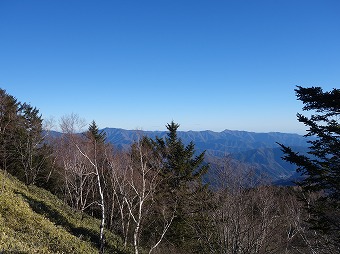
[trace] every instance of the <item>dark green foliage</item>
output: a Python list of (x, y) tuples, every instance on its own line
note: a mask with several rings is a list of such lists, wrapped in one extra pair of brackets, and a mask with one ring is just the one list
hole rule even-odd
[(169, 183), (169, 187), (173, 190), (184, 188), (188, 187), (187, 184), (193, 181), (200, 182), (202, 175), (206, 173), (208, 169), (208, 165), (203, 165), (204, 156), (204, 152), (196, 156), (195, 155), (195, 147), (193, 142), (190, 142), (186, 147), (183, 143), (177, 136), (177, 130), (179, 125), (173, 122), (172, 122), (166, 126), (169, 132), (165, 140), (157, 138), (156, 140), (159, 150), (160, 150), (164, 160), (164, 168), (163, 172), (165, 175), (170, 177)]
[(49, 158), (52, 152), (50, 148), (45, 142), (43, 134), (42, 124), (43, 120), (37, 108), (31, 106), (30, 104), (18, 102), (13, 96), (7, 94), (4, 90), (0, 89), (0, 154), (1, 167), (13, 174), (28, 184), (34, 184), (40, 182), (45, 185), (48, 173)]
[(37, 183), (40, 177), (42, 177), (42, 173), (48, 165), (48, 158), (52, 152), (44, 141), (42, 125), (43, 120), (37, 108), (33, 107), (30, 104), (24, 103), (20, 104), (19, 111), (19, 118), (18, 129), (15, 144), (19, 157), (21, 167), (25, 176), (25, 180), (26, 184), (33, 184)]
[(281, 144), (281, 146), (285, 154), (283, 159), (298, 166), (298, 171), (302, 173), (305, 177), (299, 184), (303, 189), (304, 192), (309, 193), (314, 192), (320, 195), (314, 204), (309, 204), (308, 208), (312, 215), (311, 222), (314, 228), (320, 230), (332, 240), (335, 245), (339, 246), (340, 238), (340, 139), (340, 127), (339, 123), (340, 107), (340, 89), (334, 89), (329, 92), (323, 92), (322, 88), (318, 87), (304, 88), (299, 86), (295, 89), (298, 100), (302, 101), (304, 105), (303, 110), (313, 112), (309, 117), (297, 113), (298, 121), (304, 124), (308, 127), (308, 132), (305, 136), (312, 136), (317, 138), (309, 142), (310, 144), (308, 156), (302, 155), (293, 151), (292, 149)]
[(94, 140), (98, 143), (105, 143), (106, 139), (106, 133), (102, 131), (99, 131), (99, 129), (95, 121), (93, 120), (90, 125), (86, 134), (89, 139), (93, 139)]
[(177, 135), (178, 124), (172, 122), (166, 126), (169, 132), (165, 140), (157, 138), (155, 142), (156, 146), (162, 157), (163, 163), (162, 173), (165, 180), (160, 184), (158, 193), (160, 202), (175, 210), (175, 217), (171, 226), (167, 234), (167, 240), (183, 251), (188, 250), (193, 250), (197, 245), (196, 233), (194, 231), (194, 225), (200, 223), (202, 207), (207, 198), (207, 187), (202, 182), (202, 177), (207, 171), (209, 166), (203, 163), (204, 157), (204, 152), (195, 156), (195, 147), (192, 141), (186, 147)]
[(18, 116), (18, 110), (19, 104), (16, 99), (12, 96), (6, 93), (6, 91), (0, 88), (0, 161), (2, 169), (6, 170), (11, 167), (13, 167), (16, 161), (15, 158), (15, 147), (13, 141), (16, 133)]

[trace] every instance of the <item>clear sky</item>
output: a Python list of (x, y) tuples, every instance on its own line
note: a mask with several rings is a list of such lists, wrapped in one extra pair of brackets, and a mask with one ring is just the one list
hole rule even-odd
[(0, 0), (0, 87), (23, 102), (28, 102), (39, 109), (45, 119), (53, 117), (57, 120), (63, 115), (75, 113), (89, 121), (95, 120), (100, 128), (109, 127), (150, 130), (165, 130), (165, 124), (173, 120), (181, 125), (180, 130), (206, 130), (221, 131), (225, 129), (265, 132), (273, 131), (301, 133), (304, 127), (296, 121), (296, 113), (301, 111), (301, 104), (295, 99), (294, 86), (322, 86), (326, 91), (340, 86), (340, 1), (286, 0), (229, 0), (117, 0), (103, 1), (71, 0)]

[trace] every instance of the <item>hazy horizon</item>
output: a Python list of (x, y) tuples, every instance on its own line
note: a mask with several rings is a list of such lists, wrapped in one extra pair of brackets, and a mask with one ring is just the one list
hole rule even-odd
[(340, 85), (340, 36), (338, 32), (340, 1), (270, 1), (266, 0), (252, 1), (107, 1), (52, 1), (34, 0), (29, 1), (0, 1), (0, 12), (0, 87), (23, 102), (27, 102), (39, 109), (44, 118), (55, 118), (56, 123), (61, 116), (76, 113), (89, 123), (94, 119), (100, 128), (113, 127), (126, 129), (165, 130), (165, 125), (173, 120), (181, 125), (180, 130), (209, 130), (220, 132), (226, 129), (256, 132), (278, 132), (303, 134), (305, 127), (296, 120), (296, 113), (302, 113), (302, 104), (296, 100), (294, 90), (296, 86), (321, 86), (326, 91)]

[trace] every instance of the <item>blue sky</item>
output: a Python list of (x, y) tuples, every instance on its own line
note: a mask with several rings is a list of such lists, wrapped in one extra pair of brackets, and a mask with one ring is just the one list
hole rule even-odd
[(28, 102), (39, 109), (45, 119), (53, 117), (56, 121), (63, 115), (75, 113), (89, 121), (95, 120), (100, 127), (115, 127), (128, 129), (165, 130), (165, 124), (173, 120), (181, 125), (181, 130), (209, 130), (220, 131), (226, 129), (262, 132), (274, 131), (302, 133), (303, 126), (296, 121), (296, 113), (301, 111), (301, 103), (297, 101), (294, 92), (295, 86), (321, 86), (326, 90), (340, 87), (340, 1), (284, 0), (267, 1), (175, 0), (122, 0), (118, 1), (52, 0), (0, 0), (0, 87), (23, 102)]

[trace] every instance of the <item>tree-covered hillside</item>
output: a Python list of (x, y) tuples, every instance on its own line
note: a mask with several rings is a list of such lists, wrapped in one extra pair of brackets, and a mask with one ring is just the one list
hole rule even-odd
[[(257, 133), (253, 132), (225, 130), (221, 132), (205, 131), (178, 131), (178, 137), (182, 140), (184, 144), (188, 144), (194, 142), (197, 153), (205, 152), (205, 158), (210, 161), (210, 157), (222, 158), (227, 155), (229, 155), (241, 163), (245, 163), (254, 168), (258, 174), (267, 175), (274, 182), (280, 180), (286, 180), (292, 177), (296, 177), (296, 167), (282, 160), (283, 153), (280, 148), (277, 142), (286, 144), (295, 148), (303, 153), (307, 151), (308, 144), (307, 141), (313, 138), (306, 139), (301, 135), (296, 134), (274, 132), (268, 133)], [(123, 150), (129, 148), (129, 146), (141, 136), (145, 135), (151, 138), (161, 137), (162, 138), (166, 137), (166, 132), (160, 131), (127, 130), (114, 128), (106, 128), (102, 130), (106, 135), (108, 140), (116, 147)], [(53, 134), (57, 136), (58, 132)]]
[[(135, 131), (136, 139), (124, 149), (117, 149), (108, 139), (108, 133), (99, 129), (95, 121), (87, 124), (76, 114), (62, 116), (59, 122), (60, 133), (52, 136), (43, 126), (44, 121), (37, 108), (19, 101), (0, 89), (0, 231), (0, 251), (7, 253), (118, 253), (152, 254), (171, 253), (177, 254), (206, 253), (270, 254), (279, 253), (294, 254), (303, 253), (320, 254), (339, 253), (331, 235), (310, 226), (315, 214), (304, 207), (303, 199), (308, 208), (314, 207), (325, 198), (337, 208), (337, 173), (338, 158), (337, 149), (338, 136), (330, 135), (329, 144), (324, 161), (316, 161), (285, 148), (295, 158), (304, 160), (303, 168), (309, 173), (311, 162), (321, 165), (314, 177), (331, 167), (333, 175), (325, 175), (325, 183), (334, 184), (334, 189), (308, 192), (305, 185), (289, 187), (271, 185), (267, 175), (258, 174), (257, 169), (234, 159), (231, 155), (206, 157), (206, 152), (197, 150), (195, 142), (199, 142), (199, 138), (194, 138), (192, 131), (185, 134), (186, 138), (192, 137), (193, 141), (183, 140), (179, 134), (179, 124), (172, 122), (166, 125), (167, 131), (164, 135), (151, 137)], [(236, 143), (247, 150), (247, 138), (259, 147), (244, 154), (259, 165), (270, 163), (284, 168), (284, 163), (277, 161), (278, 149), (265, 147), (267, 142), (272, 143), (277, 134), (267, 135), (252, 135), (240, 131), (228, 144)], [(322, 153), (324, 139), (310, 142)], [(338, 213), (333, 213), (329, 210), (326, 217), (338, 220)], [(338, 131), (337, 121), (332, 119), (330, 129)], [(208, 138), (213, 133), (202, 133), (201, 138)], [(320, 153), (310, 153), (316, 157)], [(328, 157), (334, 152), (335, 157)]]

